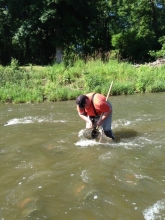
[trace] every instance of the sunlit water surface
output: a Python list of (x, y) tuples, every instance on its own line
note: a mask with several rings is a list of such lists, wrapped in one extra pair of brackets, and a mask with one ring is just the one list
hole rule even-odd
[(154, 94), (140, 94), (128, 96), (109, 97), (113, 107), (113, 132), (119, 141), (111, 142), (104, 139), (100, 142), (93, 140), (84, 139), (82, 134), (85, 123), (78, 117), (74, 101), (34, 104), (18, 104), (20, 105), (6, 104), (0, 105), (0, 124), (1, 128), (0, 145), (0, 219), (3, 220), (46, 219), (53, 220), (57, 219), (62, 220), (132, 220), (142, 220), (140, 219), (150, 220), (165, 219), (165, 93), (158, 93)]

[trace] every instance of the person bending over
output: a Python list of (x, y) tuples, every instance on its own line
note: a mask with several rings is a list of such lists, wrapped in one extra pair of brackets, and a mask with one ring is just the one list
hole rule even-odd
[(86, 121), (86, 128), (95, 128), (100, 126), (103, 128), (104, 134), (108, 137), (113, 139), (114, 140), (115, 138), (111, 128), (112, 118), (112, 106), (110, 102), (108, 101), (106, 101), (106, 97), (101, 94), (97, 93), (89, 93), (85, 95), (81, 95), (76, 98), (77, 110), (80, 117), (82, 119), (85, 121)]

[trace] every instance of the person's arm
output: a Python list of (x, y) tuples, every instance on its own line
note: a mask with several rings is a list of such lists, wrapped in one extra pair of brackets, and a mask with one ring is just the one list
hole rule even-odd
[(92, 123), (90, 119), (90, 118), (83, 114), (81, 114), (79, 113), (80, 118), (84, 120), (85, 121), (90, 124), (90, 127), (92, 127)]
[(97, 123), (98, 128), (100, 125), (101, 127), (102, 122), (110, 115), (111, 111), (111, 109), (107, 112), (102, 113)]
[(88, 123), (88, 125), (91, 129), (92, 127), (92, 122), (89, 117), (88, 118), (85, 112), (80, 112), (78, 108), (77, 107), (78, 113), (78, 114), (82, 120), (83, 120)]
[(111, 114), (112, 109), (111, 108), (107, 103), (108, 102), (102, 102), (100, 105), (100, 109), (102, 112), (102, 113), (97, 123), (98, 128), (100, 125), (101, 127), (102, 122)]

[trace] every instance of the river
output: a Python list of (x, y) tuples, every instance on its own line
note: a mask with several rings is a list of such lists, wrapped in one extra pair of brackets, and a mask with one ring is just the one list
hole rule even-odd
[(100, 142), (93, 140), (87, 140), (82, 135), (85, 124), (79, 117), (76, 111), (75, 101), (53, 102), (46, 102), (38, 104), (0, 104), (0, 124), (1, 128), (0, 145), (0, 220), (42, 220), (46, 219), (51, 220), (136, 220), (150, 220), (165, 219), (165, 93), (160, 93), (146, 94), (148, 93), (125, 96), (114, 96), (109, 98), (113, 106), (113, 116), (112, 129), (118, 141), (114, 142), (110, 142), (106, 140)]

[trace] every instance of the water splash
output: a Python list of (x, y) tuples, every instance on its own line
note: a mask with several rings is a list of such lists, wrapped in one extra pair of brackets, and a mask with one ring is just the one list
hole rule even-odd
[(165, 201), (164, 199), (162, 200), (157, 201), (154, 205), (149, 207), (143, 211), (143, 215), (145, 219), (146, 220), (152, 220), (163, 219), (161, 220), (165, 219)]
[(36, 123), (49, 122), (49, 123), (51, 122), (56, 123), (61, 122), (59, 123), (64, 123), (67, 121), (63, 120), (54, 120), (44, 117), (36, 117), (26, 116), (28, 117), (19, 118), (15, 118), (8, 121), (7, 122), (7, 123), (3, 125), (6, 126), (20, 124), (27, 124)]

